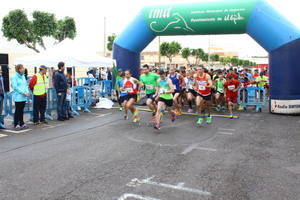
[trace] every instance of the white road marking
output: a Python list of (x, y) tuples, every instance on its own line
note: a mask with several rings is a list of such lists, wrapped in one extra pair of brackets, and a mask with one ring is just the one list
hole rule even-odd
[(185, 155), (191, 152), (198, 147), (198, 144), (193, 144), (191, 145), (184, 150), (181, 154)]
[(218, 149), (209, 148), (201, 147), (197, 147), (194, 149), (200, 150), (209, 151), (216, 152), (217, 150)]
[(199, 147), (199, 144), (197, 143), (195, 144), (193, 144), (187, 147), (187, 148), (180, 154), (185, 155), (193, 151), (194, 150), (199, 150), (210, 151), (215, 152), (218, 150), (216, 149), (203, 147)]
[(225, 132), (218, 132), (219, 134), (228, 135), (233, 135), (233, 133)]
[(107, 114), (102, 114), (98, 116), (95, 117), (98, 118), (99, 118), (113, 114), (111, 113), (105, 113)]
[(119, 196), (118, 200), (125, 200), (129, 198), (134, 198), (140, 200), (159, 200), (159, 199), (146, 196), (142, 195), (132, 194), (127, 193), (123, 194), (120, 198)]
[(232, 131), (233, 132), (237, 130), (235, 129), (231, 129), (223, 128), (219, 128), (219, 130), (226, 131)]
[(1, 134), (0, 133), (0, 138), (5, 137), (7, 137), (9, 135)]
[(3, 130), (3, 131), (11, 133), (22, 133), (27, 132), (33, 130), (31, 129), (27, 129), (18, 131), (12, 130)]
[(177, 184), (179, 185), (174, 185), (163, 183), (159, 183), (151, 181), (154, 177), (154, 176), (149, 178), (141, 180), (140, 180), (136, 178), (131, 180), (131, 182), (126, 185), (128, 186), (135, 187), (143, 184), (154, 185), (152, 186), (162, 187), (170, 189), (177, 190), (181, 191), (188, 192), (200, 195), (205, 195), (207, 196), (212, 194), (209, 192), (196, 189), (193, 188), (183, 187), (182, 183)]

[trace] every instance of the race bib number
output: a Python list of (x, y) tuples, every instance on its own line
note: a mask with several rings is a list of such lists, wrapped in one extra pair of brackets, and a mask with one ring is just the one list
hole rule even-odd
[(229, 90), (234, 90), (235, 89), (235, 85), (231, 85), (229, 86), (228, 87)]
[(224, 90), (220, 88), (219, 90), (218, 88), (218, 92), (223, 93), (224, 91)]
[(167, 91), (168, 90), (164, 88), (160, 88), (159, 93), (162, 94), (166, 93)]
[(206, 87), (204, 85), (200, 84), (199, 83), (198, 88), (201, 92), (202, 91), (206, 90)]
[(127, 88), (124, 90), (128, 93), (133, 93), (134, 92), (132, 88)]
[(151, 85), (146, 85), (146, 89), (149, 90), (154, 90), (154, 87)]

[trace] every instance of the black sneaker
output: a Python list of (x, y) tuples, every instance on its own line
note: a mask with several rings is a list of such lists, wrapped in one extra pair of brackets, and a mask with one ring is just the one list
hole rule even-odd
[(75, 117), (71, 115), (67, 117), (70, 118), (68, 119), (73, 118)]
[(48, 125), (48, 122), (47, 121), (43, 121), (39, 123), (44, 124)]
[(62, 118), (65, 120), (69, 120), (69, 118), (67, 117)]
[(61, 121), (66, 121), (62, 118), (59, 118), (56, 120)]

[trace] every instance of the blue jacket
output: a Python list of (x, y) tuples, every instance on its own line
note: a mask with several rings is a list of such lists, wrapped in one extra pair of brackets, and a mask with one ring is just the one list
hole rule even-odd
[(56, 71), (54, 77), (54, 86), (58, 94), (59, 93), (66, 93), (67, 91), (68, 82), (67, 84), (67, 78), (64, 74), (64, 72), (59, 70), (60, 71)]
[(11, 79), (11, 88), (13, 89), (13, 93), (12, 98), (13, 96), (13, 101), (18, 102), (23, 102), (28, 100), (28, 97), (24, 96), (25, 93), (30, 93), (29, 90), (28, 84), (27, 82), (24, 74), (22, 75), (18, 73), (15, 73)]

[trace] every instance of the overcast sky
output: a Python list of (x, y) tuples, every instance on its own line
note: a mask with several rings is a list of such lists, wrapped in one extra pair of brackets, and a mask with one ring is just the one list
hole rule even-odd
[[(65, 16), (70, 16), (75, 18), (77, 25), (77, 36), (73, 44), (80, 49), (89, 49), (89, 51), (103, 51), (103, 44), (104, 16), (107, 20), (107, 35), (114, 33), (119, 34), (141, 9), (146, 5), (165, 4), (173, 3), (211, 1), (209, 0), (126, 0), (86, 0), (82, 1), (52, 0), (29, 0), (23, 1), (17, 0), (1, 1), (0, 14), (1, 25), (2, 19), (10, 10), (17, 9), (24, 9), (27, 13), (31, 13), (35, 10), (45, 11), (55, 13), (57, 18), (61, 18)], [(264, 55), (268, 55), (256, 42), (246, 35), (223, 35), (221, 36), (210, 36), (211, 40), (211, 45), (217, 47), (223, 47), (229, 51), (239, 51), (241, 56)], [(300, 28), (300, 20), (299, 3), (295, 0), (267, 0), (271, 4), (298, 27)], [(188, 47), (195, 48), (199, 47), (207, 49), (209, 43), (208, 36), (174, 36), (170, 37), (162, 37), (161, 41), (177, 41), (181, 43), (183, 47)], [(8, 42), (0, 33), (0, 52), (6, 51), (9, 52), (33, 52), (26, 48), (20, 47), (15, 41)], [(155, 39), (145, 50), (158, 50), (158, 44)]]

